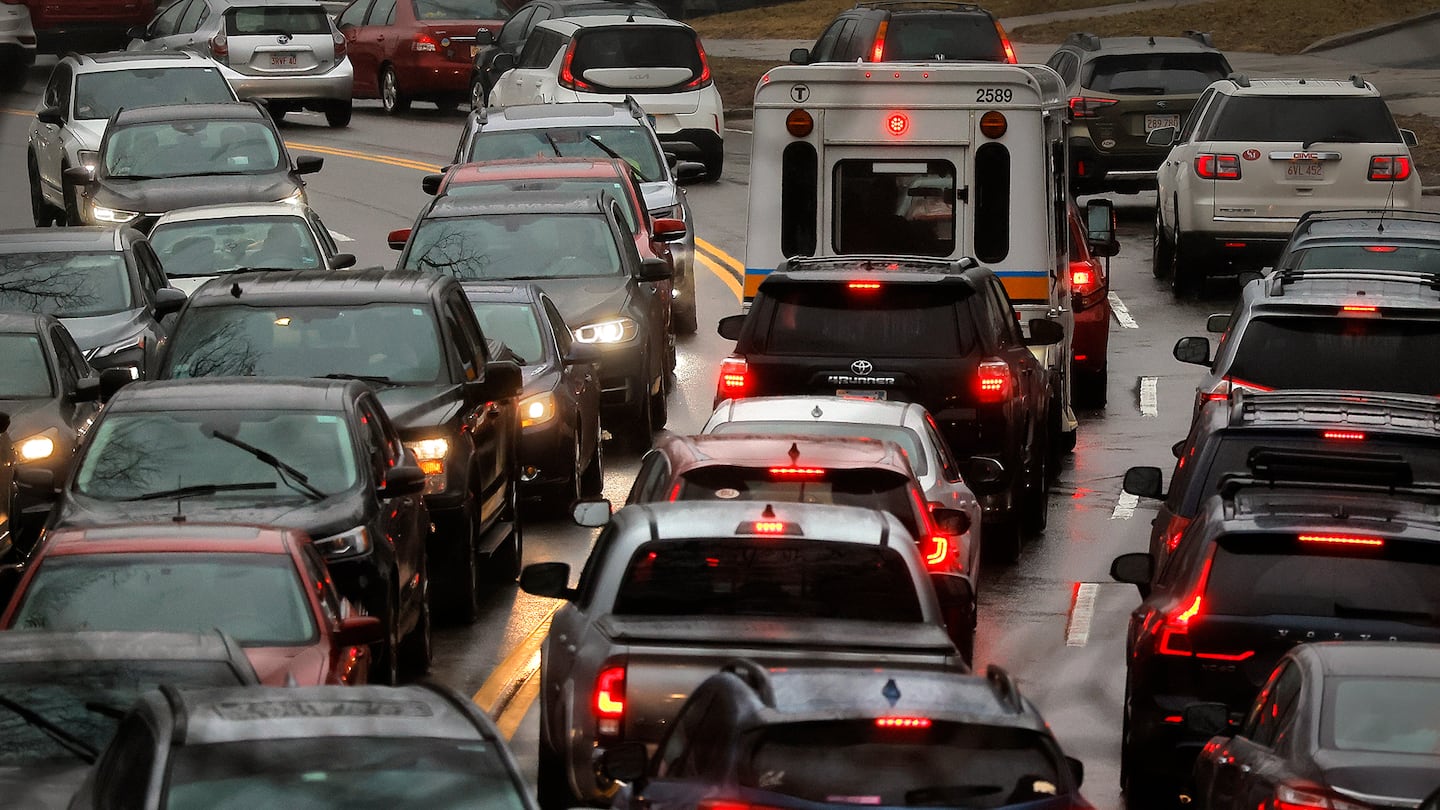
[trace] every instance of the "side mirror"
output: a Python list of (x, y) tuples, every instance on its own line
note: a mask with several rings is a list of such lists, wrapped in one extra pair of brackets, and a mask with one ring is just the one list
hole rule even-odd
[(1412, 130), (1406, 129), (1400, 129), (1402, 140), (1407, 147), (1415, 147), (1419, 145), (1417, 134)]
[(611, 780), (629, 783), (636, 783), (645, 777), (648, 771), (649, 757), (645, 744), (640, 742), (629, 741), (619, 743), (606, 747), (601, 755), (599, 764), (601, 772)]
[(64, 114), (58, 107), (40, 107), (35, 114), (38, 121), (44, 124), (57, 126), (63, 124)]
[(1182, 439), (1173, 444), (1171, 448), (1172, 455), (1177, 459), (1181, 458), (1184, 452), (1186, 445), (1186, 440)]
[(295, 172), (300, 175), (317, 173), (322, 170), (325, 160), (321, 157), (309, 155), (302, 155), (295, 158)]
[(350, 616), (341, 620), (339, 626), (334, 634), (334, 641), (340, 646), (363, 646), (381, 641), (385, 636), (385, 630), (380, 618), (375, 616)]
[(1215, 702), (1201, 702), (1187, 705), (1183, 711), (1183, 722), (1185, 730), (1200, 736), (1209, 737), (1233, 731), (1230, 726), (1230, 709), (1225, 703)]
[(1207, 317), (1206, 324), (1206, 328), (1207, 332), (1215, 334), (1222, 334), (1229, 328), (1231, 316), (1227, 313), (1216, 313)]
[(346, 253), (337, 253), (331, 258), (330, 265), (331, 269), (335, 270), (353, 267), (357, 263), (357, 259), (354, 254)]
[(100, 371), (98, 379), (98, 398), (103, 402), (107, 402), (114, 397), (119, 390), (137, 379), (138, 373), (128, 368), (111, 368)]
[(610, 501), (603, 499), (586, 499), (577, 501), (572, 505), (572, 518), (576, 524), (586, 527), (600, 527), (610, 523), (612, 508)]
[(1065, 336), (1063, 325), (1057, 322), (1042, 318), (1029, 320), (1030, 335), (1025, 342), (1027, 346), (1033, 346), (1054, 345), (1062, 342)]
[(519, 396), (523, 385), (523, 374), (519, 364), (508, 360), (496, 360), (486, 364), (484, 377), (477, 392), (484, 401), (496, 401)]
[(790, 51), (789, 58), (790, 63), (798, 65), (804, 65), (809, 63), (811, 54), (808, 48), (795, 48)]
[(65, 180), (77, 186), (83, 186), (92, 182), (95, 176), (94, 169), (88, 166), (82, 165), (68, 168), (63, 171), (62, 175)]
[(669, 243), (683, 240), (688, 235), (688, 228), (682, 220), (669, 218), (657, 218), (653, 224), (654, 238), (659, 241)]
[(1161, 127), (1149, 132), (1146, 137), (1146, 144), (1152, 146), (1171, 146), (1176, 143), (1177, 139), (1178, 131), (1175, 127)]
[(520, 575), (519, 583), (522, 590), (531, 595), (553, 598), (570, 599), (575, 593), (569, 588), (570, 568), (566, 562), (544, 562), (525, 566)]
[(975, 456), (970, 459), (964, 479), (970, 486), (996, 483), (1000, 481), (1005, 472), (1003, 464), (995, 459), (982, 456)]
[(704, 179), (708, 172), (704, 164), (692, 161), (678, 161), (674, 167), (675, 178), (678, 183), (687, 184)]
[(129, 39), (144, 40), (148, 39), (148, 32), (145, 26), (134, 26), (126, 30), (125, 34)]
[(188, 299), (186, 293), (174, 287), (166, 287), (157, 289), (153, 306), (155, 315), (164, 316), (178, 311)]
[(638, 280), (646, 282), (659, 282), (673, 278), (673, 271), (671, 265), (663, 259), (657, 258), (644, 258), (634, 277)]
[(1083, 785), (1084, 777), (1084, 766), (1082, 761), (1074, 757), (1066, 756), (1066, 762), (1076, 786), (1079, 787)]
[(491, 66), (491, 72), (496, 75), (502, 74), (515, 68), (516, 64), (516, 58), (514, 54), (503, 52), (496, 55), (493, 60)]
[(1115, 581), (1135, 585), (1143, 597), (1149, 596), (1150, 586), (1154, 573), (1154, 561), (1150, 554), (1145, 552), (1126, 553), (1113, 559), (1109, 574)]
[(718, 323), (717, 328), (718, 333), (722, 338), (733, 341), (738, 340), (741, 334), (746, 315), (742, 313), (721, 318)]
[(1163, 484), (1162, 472), (1160, 468), (1151, 466), (1136, 466), (1128, 469), (1124, 475), (1122, 487), (1124, 492), (1141, 497), (1151, 499), (1165, 499)]
[(385, 474), (384, 480), (377, 490), (378, 497), (385, 499), (419, 494), (423, 492), (426, 482), (426, 475), (419, 467), (406, 464), (388, 469)]
[(47, 469), (26, 467), (22, 466), (18, 468), (15, 474), (15, 480), (21, 487), (39, 493), (53, 493), (55, 489), (55, 477), (53, 471)]
[(387, 236), (387, 242), (390, 248), (397, 251), (403, 250), (409, 239), (412, 229), (408, 228), (392, 230)]
[(90, 376), (78, 379), (74, 389), (69, 395), (69, 399), (74, 402), (98, 401), (102, 399), (101, 376)]
[(1175, 359), (1184, 363), (1207, 366), (1211, 365), (1210, 344), (1208, 338), (1191, 336), (1179, 339), (1175, 345), (1172, 353)]
[(495, 40), (495, 34), (488, 28), (483, 27), (476, 30), (474, 45), (479, 46), (486, 46), (494, 44)]
[(421, 181), (421, 187), (423, 192), (428, 195), (433, 196), (437, 195), (439, 188), (444, 176), (443, 174), (426, 174)]
[(564, 359), (565, 364), (594, 364), (600, 362), (605, 354), (598, 344), (588, 343), (580, 343), (576, 341), (572, 341), (570, 348)]
[(8, 413), (0, 412), (0, 434), (8, 431), (10, 423), (10, 417)]
[(931, 515), (936, 527), (940, 533), (951, 536), (957, 536), (963, 534), (971, 528), (971, 522), (968, 514), (962, 511), (945, 507), (940, 507), (931, 509)]
[(1114, 206), (1112, 201), (1105, 199), (1096, 199), (1087, 203), (1084, 212), (1088, 247), (1094, 255), (1102, 257), (1112, 257), (1119, 252), (1120, 245), (1116, 235)]

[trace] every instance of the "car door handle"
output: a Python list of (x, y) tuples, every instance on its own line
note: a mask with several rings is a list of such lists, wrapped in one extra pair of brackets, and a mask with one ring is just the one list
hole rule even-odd
[(500, 406), (498, 402), (491, 402), (486, 405), (485, 411), (486, 415), (494, 416), (499, 414), (501, 410)]

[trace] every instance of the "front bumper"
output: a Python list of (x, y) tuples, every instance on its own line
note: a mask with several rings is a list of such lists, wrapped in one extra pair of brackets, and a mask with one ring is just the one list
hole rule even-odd
[(221, 64), (221, 72), (239, 97), (243, 100), (253, 99), (297, 101), (347, 101), (352, 98), (353, 70), (348, 56), (324, 73), (257, 75), (240, 73), (225, 65)]
[[(518, 452), (522, 486), (529, 488), (565, 483), (570, 480), (574, 463), (575, 428), (558, 414), (544, 425), (522, 428)], [(531, 467), (536, 471), (526, 477)]]
[(603, 413), (621, 412), (637, 407), (646, 400), (652, 392), (644, 350), (644, 331), (630, 346), (619, 346), (605, 351), (599, 367), (601, 391), (600, 402)]

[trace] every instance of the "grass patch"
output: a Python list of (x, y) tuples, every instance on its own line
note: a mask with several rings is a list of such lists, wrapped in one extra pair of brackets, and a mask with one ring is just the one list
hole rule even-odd
[(1396, 123), (1403, 128), (1413, 130), (1417, 136), (1420, 145), (1410, 148), (1416, 170), (1425, 185), (1440, 185), (1440, 119), (1426, 115), (1396, 116)]
[(726, 110), (751, 110), (755, 87), (762, 75), (771, 68), (776, 66), (775, 62), (768, 60), (760, 60), (732, 57), (710, 57), (709, 61), (715, 83), (719, 91)]
[[(752, 39), (815, 39), (836, 14), (855, 5), (855, 0), (792, 0), (787, 2), (702, 17), (688, 22), (705, 38)], [(992, 0), (983, 6), (998, 18), (1021, 16), (1075, 8), (1090, 8), (1126, 0)]]
[(1268, 0), (1258, 3), (1253, 0), (1216, 0), (1212, 2), (1174, 8), (1131, 12), (1124, 14), (1020, 28), (1009, 33), (1017, 40), (1029, 43), (1059, 43), (1071, 32), (1086, 31), (1102, 36), (1117, 36), (1158, 34), (1177, 35), (1188, 29), (1212, 32), (1217, 47), (1222, 50), (1290, 54), (1297, 53), (1313, 42), (1326, 37), (1435, 9), (1435, 0), (1389, 0), (1382, 4), (1366, 0)]

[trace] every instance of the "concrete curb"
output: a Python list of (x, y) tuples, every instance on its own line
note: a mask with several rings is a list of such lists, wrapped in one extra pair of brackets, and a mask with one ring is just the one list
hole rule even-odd
[(1345, 32), (1320, 39), (1308, 45), (1298, 53), (1309, 54), (1313, 52), (1327, 50), (1362, 41), (1386, 33), (1404, 28), (1415, 23), (1440, 18), (1440, 10), (1419, 13), (1406, 18)]

